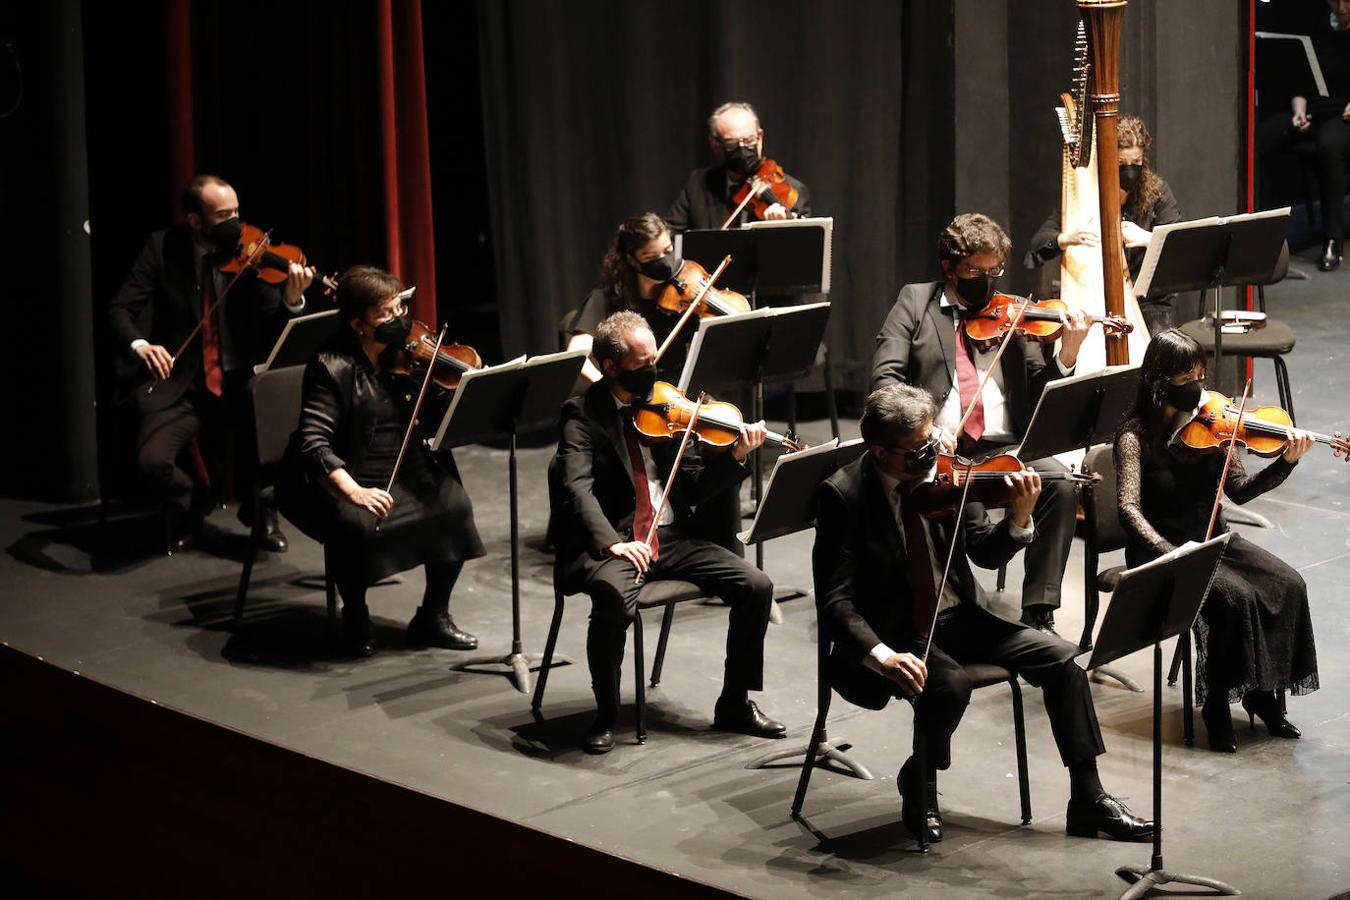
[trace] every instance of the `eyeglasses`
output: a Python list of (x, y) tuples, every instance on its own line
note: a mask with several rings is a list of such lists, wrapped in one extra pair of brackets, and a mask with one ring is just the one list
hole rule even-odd
[(1005, 270), (1005, 266), (1001, 264), (993, 268), (983, 269), (969, 265), (963, 262), (956, 266), (956, 274), (962, 278), (973, 278), (984, 276), (995, 278), (1002, 276)]
[(740, 148), (754, 148), (758, 141), (758, 137), (751, 137), (732, 140), (718, 140), (721, 146), (725, 152), (731, 152)]
[(936, 458), (939, 444), (935, 436), (931, 438), (918, 447), (910, 449), (895, 447), (888, 448), (891, 453), (903, 455), (906, 460), (907, 468), (914, 469), (930, 465)]

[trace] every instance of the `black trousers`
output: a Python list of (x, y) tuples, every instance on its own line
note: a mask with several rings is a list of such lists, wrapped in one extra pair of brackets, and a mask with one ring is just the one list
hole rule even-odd
[[(940, 620), (928, 660), (928, 673), (924, 689), (915, 702), (915, 744), (923, 736), (928, 765), (936, 770), (949, 768), (951, 738), (968, 704), (973, 685), (961, 666), (974, 663), (991, 663), (1007, 668), (1041, 690), (1060, 757), (1066, 766), (1089, 761), (1105, 751), (1086, 674), (1072, 659), (1080, 652), (1075, 645), (1022, 624), (1007, 621), (972, 603), (963, 603)], [(922, 639), (905, 649), (918, 655), (923, 653)]]
[(204, 461), (218, 473), (228, 464), (238, 494), (251, 504), (253, 482), (257, 475), (257, 450), (252, 404), (248, 388), (249, 372), (227, 372), (221, 398), (201, 389), (189, 390), (175, 403), (165, 408), (143, 411), (138, 430), (137, 464), (142, 477), (152, 494), (161, 501), (188, 510), (196, 479), (178, 464), (181, 453), (193, 440), (200, 437)]
[(1310, 140), (1314, 143), (1321, 212), (1324, 224), (1324, 239), (1342, 239), (1344, 235), (1344, 218), (1343, 205), (1346, 189), (1346, 164), (1350, 156), (1350, 123), (1339, 117), (1314, 119), (1312, 128), (1305, 132), (1297, 132), (1291, 124), (1292, 114), (1286, 110), (1265, 120), (1258, 126), (1258, 145), (1262, 154), (1277, 153), (1297, 143)]
[[(659, 529), (659, 557), (647, 574), (647, 580), (675, 579), (689, 581), (727, 602), (731, 609), (726, 644), (724, 690), (762, 690), (763, 646), (773, 594), (773, 584), (763, 572), (726, 549), (708, 541), (685, 537), (672, 526)], [(603, 714), (614, 714), (618, 711), (621, 668), (625, 649), (627, 629), (636, 615), (636, 601), (642, 585), (634, 585), (636, 571), (629, 562), (615, 558), (599, 563), (587, 578), (583, 588), (593, 601), (587, 641), (587, 656), (598, 709)]]
[[(1067, 481), (1044, 482), (1033, 512), (1034, 538), (1025, 551), (1022, 602), (1023, 608), (1039, 605), (1057, 608), (1061, 605), (1061, 589), (1072, 543), (1076, 523), (1077, 497), (1073, 484)], [(1053, 457), (1023, 463), (1039, 472), (1068, 472), (1067, 468)], [(988, 453), (1005, 446), (980, 441), (975, 446), (975, 455)]]

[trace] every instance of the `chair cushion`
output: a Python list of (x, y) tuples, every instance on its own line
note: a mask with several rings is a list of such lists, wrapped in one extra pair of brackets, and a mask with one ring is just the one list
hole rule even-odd
[(656, 580), (645, 583), (637, 597), (637, 606), (642, 607), (662, 606), (669, 603), (699, 599), (706, 596), (706, 592), (691, 582), (669, 579), (671, 580)]
[(1116, 566), (1100, 571), (1097, 576), (1097, 586), (1100, 591), (1109, 593), (1114, 591), (1119, 582), (1122, 575), (1126, 570), (1126, 566)]
[(1007, 669), (993, 664), (981, 663), (977, 663), (963, 666), (966, 675), (971, 679), (973, 688), (977, 689), (995, 684), (1009, 681), (1012, 677), (1012, 673)]
[[(1222, 344), (1225, 355), (1271, 357), (1289, 353), (1295, 347), (1295, 333), (1286, 323), (1269, 318), (1265, 327), (1242, 334), (1222, 334)], [(1202, 320), (1193, 320), (1180, 327), (1182, 331), (1197, 341), (1206, 352), (1212, 353), (1214, 344), (1213, 327)]]

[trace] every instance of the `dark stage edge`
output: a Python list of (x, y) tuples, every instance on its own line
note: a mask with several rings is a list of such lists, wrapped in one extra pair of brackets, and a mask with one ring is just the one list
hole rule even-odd
[[(226, 893), (244, 883), (262, 890), (294, 869), (313, 878), (308, 894), (406, 896), (454, 891), (464, 871), (544, 888), (560, 884), (548, 856), (521, 860), (513, 834), (598, 857), (564, 875), (569, 893), (585, 891), (606, 866), (638, 865), (609, 877), (600, 894), (661, 893), (637, 878), (678, 874), (678, 891), (717, 890), (759, 897), (848, 897), (910, 892), (935, 897), (1074, 897), (1119, 895), (1116, 866), (1148, 862), (1149, 847), (1069, 838), (1063, 832), (1067, 787), (1036, 689), (1027, 689), (1033, 822), (1020, 827), (1008, 693), (999, 686), (978, 692), (956, 739), (954, 765), (941, 784), (948, 839), (921, 857), (899, 824), (894, 774), (908, 752), (909, 712), (862, 713), (836, 698), (830, 732), (879, 776), (872, 783), (817, 771), (799, 824), (788, 816), (798, 768), (747, 770), (744, 763), (782, 744), (711, 732), (708, 727), (720, 679), (725, 610), (688, 604), (678, 614), (662, 686), (649, 694), (650, 741), (633, 744), (631, 705), (614, 753), (590, 758), (576, 749), (592, 713), (584, 665), (555, 670), (540, 722), (505, 678), (452, 671), (468, 654), (404, 649), (401, 631), (420, 599), (421, 573), (372, 591), (371, 603), (386, 650), (369, 661), (333, 660), (325, 649), (322, 591), (294, 581), (320, 572), (319, 549), (292, 531), (292, 552), (260, 563), (244, 624), (236, 636), (228, 628), (243, 531), (226, 512), (212, 516), (215, 553), (147, 556), (135, 522), (119, 519), (108, 532), (80, 523), (81, 512), (9, 502), (0, 521), (0, 640), (80, 679), (49, 670), (34, 693), (6, 667), (6, 719), (21, 713), (38, 737), (5, 743), (11, 767), (4, 846), (25, 849), (24, 834), (48, 835), (72, 878), (84, 875), (70, 860), (93, 841), (115, 849), (95, 861), (114, 893), (172, 897), (183, 890), (138, 890), (118, 878), (190, 852), (210, 855), (190, 893)], [(1249, 505), (1276, 527), (1243, 531), (1296, 567), (1308, 582), (1320, 653), (1322, 690), (1289, 703), (1305, 738), (1293, 743), (1250, 731), (1235, 707), (1239, 754), (1210, 754), (1197, 720), (1198, 748), (1182, 746), (1180, 690), (1164, 696), (1166, 859), (1169, 868), (1220, 877), (1254, 897), (1328, 897), (1350, 887), (1350, 716), (1346, 709), (1350, 605), (1342, 586), (1350, 555), (1350, 470), (1319, 447), (1280, 490)], [(1268, 291), (1271, 314), (1291, 322), (1300, 338), (1289, 364), (1301, 423), (1323, 431), (1350, 430), (1343, 307), (1350, 271), (1315, 273), (1309, 281), (1288, 281)], [(458, 622), (481, 637), (483, 651), (506, 653), (510, 639), (506, 452), (478, 446), (457, 453), (490, 556), (468, 565), (452, 606)], [(808, 598), (783, 604), (784, 624), (769, 627), (764, 707), (790, 726), (790, 744), (805, 743), (814, 713), (815, 610)], [(1106, 786), (1146, 814), (1150, 795), (1150, 698), (1106, 683), (1093, 688), (1108, 750), (1100, 765)], [(544, 472), (550, 447), (521, 451), (525, 649), (541, 651), (551, 609), (550, 561), (540, 548), (546, 515)], [(809, 586), (810, 534), (770, 543), (767, 568), (780, 586)], [(1081, 545), (1074, 546), (1059, 630), (1076, 636), (1081, 623)], [(569, 605), (558, 651), (584, 659), (585, 599)], [(276, 843), (315, 865), (252, 871), (251, 859)], [(122, 769), (100, 765), (105, 746), (165, 763)], [(120, 715), (73, 713), (81, 684)], [(170, 739), (142, 700), (176, 710)], [(1268, 364), (1257, 363), (1257, 399), (1276, 396)], [(1149, 654), (1124, 660), (1125, 672), (1148, 684)], [(1022, 571), (1012, 567), (1003, 609), (1015, 612)], [(814, 421), (801, 428), (807, 440), (823, 440), (828, 425)], [(418, 885), (407, 893), (378, 886), (401, 875)], [(450, 809), (482, 818), (451, 824)], [(218, 835), (204, 847), (188, 846), (201, 834)], [(240, 825), (252, 815), (263, 841)], [(649, 660), (658, 630), (649, 623)]]

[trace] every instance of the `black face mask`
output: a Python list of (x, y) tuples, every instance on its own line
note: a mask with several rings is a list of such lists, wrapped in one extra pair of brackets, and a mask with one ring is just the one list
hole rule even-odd
[(683, 260), (673, 249), (660, 257), (648, 261), (639, 265), (639, 270), (641, 274), (653, 280), (664, 283), (673, 279), (683, 267)]
[(725, 162), (728, 170), (743, 177), (747, 177), (755, 172), (759, 167), (761, 160), (755, 147), (739, 146), (725, 152)]
[(1144, 167), (1141, 165), (1127, 165), (1121, 164), (1118, 169), (1119, 173), (1119, 184), (1120, 188), (1128, 193), (1133, 193), (1141, 181)]
[(621, 369), (616, 377), (617, 382), (629, 393), (642, 400), (646, 400), (651, 394), (653, 386), (657, 379), (657, 366), (649, 365), (633, 370), (625, 370)]
[(981, 310), (988, 304), (994, 293), (994, 278), (987, 275), (982, 275), (972, 278), (964, 278), (958, 277), (956, 283), (956, 292), (968, 310), (975, 311)]
[(906, 473), (916, 475), (926, 474), (936, 461), (938, 444), (936, 440), (931, 439), (923, 445), (912, 450), (903, 452)]
[(205, 235), (210, 241), (218, 253), (233, 255), (238, 247), (242, 233), (242, 226), (241, 221), (237, 216), (217, 223), (206, 230)]
[(1201, 381), (1193, 381), (1180, 385), (1167, 385), (1162, 391), (1163, 399), (1176, 409), (1187, 412), (1197, 409), (1200, 403), (1203, 387)]
[(411, 329), (411, 320), (403, 317), (396, 317), (380, 324), (373, 329), (371, 339), (378, 343), (388, 346), (405, 344)]

